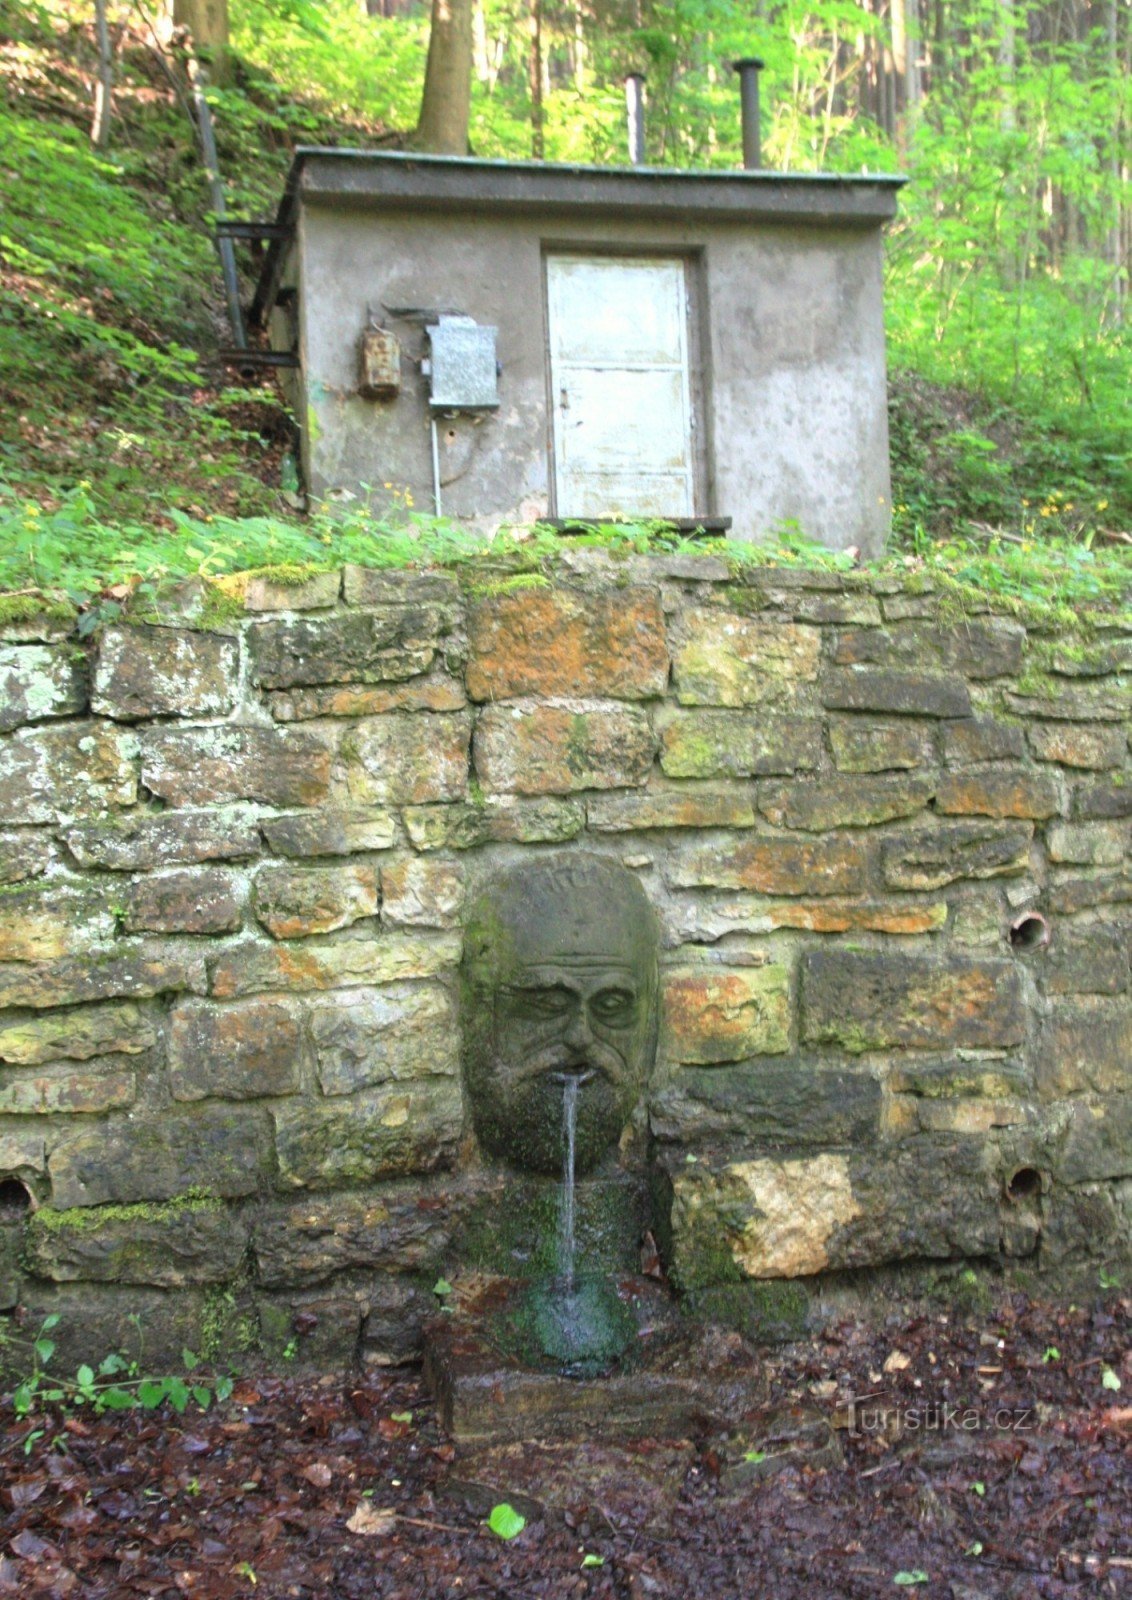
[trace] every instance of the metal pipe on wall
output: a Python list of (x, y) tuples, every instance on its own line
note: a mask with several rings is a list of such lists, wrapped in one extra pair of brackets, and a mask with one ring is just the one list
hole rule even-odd
[(760, 99), (759, 76), (765, 65), (762, 59), (755, 57), (737, 59), (731, 63), (733, 70), (738, 74), (740, 82), (743, 164), (745, 169), (758, 170), (762, 165), (760, 119)]
[(646, 156), (644, 106), (644, 92), (645, 78), (643, 74), (634, 72), (626, 76), (625, 83), (629, 160), (632, 165), (639, 166), (644, 164)]
[[(204, 77), (199, 63), (190, 47), (186, 61), (203, 160), (209, 181), (213, 212), (217, 223), (226, 220), (226, 205), (210, 111), (204, 91)], [(220, 234), (216, 240), (224, 284), (230, 325), (235, 345), (240, 351), (248, 345), (240, 300), (239, 283), (232, 239)]]

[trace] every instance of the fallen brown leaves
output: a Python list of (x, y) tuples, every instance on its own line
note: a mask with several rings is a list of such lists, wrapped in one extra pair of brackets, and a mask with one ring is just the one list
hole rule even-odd
[[(466, 1596), (729, 1600), (773, 1593), (777, 1600), (870, 1600), (892, 1593), (896, 1573), (929, 1575), (917, 1592), (960, 1600), (1040, 1600), (1129, 1594), (1132, 1386), (1130, 1303), (1110, 1295), (1107, 1302), (1067, 1312), (1010, 1298), (977, 1319), (934, 1314), (872, 1327), (847, 1321), (816, 1340), (762, 1354), (777, 1397), (817, 1403), (840, 1427), (846, 1465), (824, 1472), (793, 1468), (728, 1489), (726, 1463), (751, 1442), (742, 1429), (685, 1446), (644, 1441), (623, 1449), (576, 1447), (575, 1468), (537, 1493), (537, 1478), (498, 1484), (499, 1498), (520, 1490), (527, 1527), (507, 1544), (486, 1529), (485, 1508), (457, 1492), (464, 1454), (441, 1436), (415, 1374), (400, 1372), (333, 1378), (244, 1380), (226, 1407), (201, 1414), (39, 1415), (17, 1424), (0, 1411), (0, 1596), (32, 1600), (128, 1600), (135, 1596), (205, 1600), (452, 1600)], [(617, 1492), (597, 1492), (591, 1456), (612, 1460)], [(1119, 1394), (1101, 1383), (1106, 1370), (1120, 1378)]]

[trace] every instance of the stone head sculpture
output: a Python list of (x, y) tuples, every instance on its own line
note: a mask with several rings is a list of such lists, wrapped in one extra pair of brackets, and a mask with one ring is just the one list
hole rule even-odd
[(629, 1120), (652, 1066), (657, 1030), (657, 931), (654, 913), (637, 879), (620, 864), (598, 856), (579, 853), (536, 858), (501, 873), (474, 900), (467, 918), (462, 991), (463, 1061), (477, 1136), (485, 1152), (523, 1170), (557, 1174), (562, 1166), (563, 1085), (570, 1076), (577, 1079), (576, 1168), (589, 1171), (618, 1137)]

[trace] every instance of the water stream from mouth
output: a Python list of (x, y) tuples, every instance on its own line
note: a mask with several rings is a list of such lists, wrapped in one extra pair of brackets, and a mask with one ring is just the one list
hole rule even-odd
[(531, 1298), (535, 1337), (541, 1356), (553, 1358), (562, 1374), (579, 1377), (596, 1374), (622, 1355), (637, 1333), (632, 1311), (622, 1305), (611, 1281), (604, 1276), (578, 1271), (576, 1200), (576, 1151), (579, 1092), (594, 1073), (571, 1071), (557, 1077), (562, 1086), (562, 1178), (559, 1191), (554, 1279), (535, 1285)]
[(565, 1077), (563, 1087), (563, 1170), (559, 1204), (557, 1269), (561, 1292), (568, 1298), (575, 1292), (576, 1259), (576, 1213), (575, 1180), (576, 1130), (578, 1093), (582, 1081), (580, 1077), (570, 1074)]

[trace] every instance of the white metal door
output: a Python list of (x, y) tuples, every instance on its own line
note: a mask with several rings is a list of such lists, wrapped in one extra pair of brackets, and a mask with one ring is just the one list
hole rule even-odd
[(685, 266), (681, 259), (560, 256), (547, 259), (550, 362), (554, 432), (554, 468), (558, 516), (593, 518), (614, 515), (675, 517), (694, 515), (694, 466), (689, 376)]

